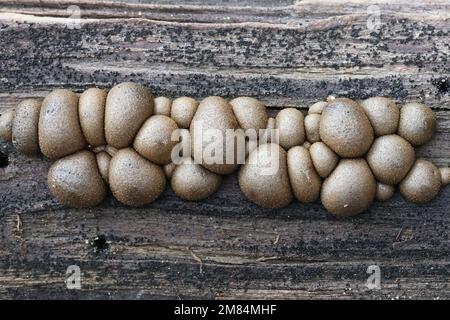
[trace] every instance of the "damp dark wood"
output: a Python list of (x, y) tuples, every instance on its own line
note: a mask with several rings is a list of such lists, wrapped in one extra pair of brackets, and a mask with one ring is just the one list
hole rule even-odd
[[(220, 299), (225, 298), (373, 298), (377, 299), (450, 298), (450, 188), (445, 188), (433, 202), (420, 206), (409, 204), (399, 195), (384, 204), (376, 203), (365, 213), (353, 219), (336, 220), (318, 203), (306, 205), (295, 202), (282, 210), (265, 210), (249, 203), (240, 192), (235, 174), (226, 178), (220, 191), (205, 202), (190, 203), (179, 200), (169, 188), (160, 199), (145, 208), (133, 209), (121, 205), (110, 196), (104, 204), (92, 209), (74, 210), (58, 204), (50, 195), (46, 185), (46, 175), (50, 162), (40, 157), (25, 157), (15, 152), (9, 144), (1, 143), (0, 151), (0, 298), (103, 298), (107, 299), (190, 298)], [(321, 1), (230, 1), (226, 6), (215, 0), (200, 4), (194, 1), (139, 3), (119, 3), (99, 4), (94, 1), (8, 0), (0, 3), (0, 113), (27, 97), (42, 97), (55, 87), (71, 88), (78, 92), (92, 86), (108, 88), (121, 81), (136, 81), (146, 84), (158, 95), (203, 97), (208, 95), (235, 96), (252, 95), (265, 101), (274, 115), (281, 107), (294, 106), (305, 110), (310, 103), (332, 95), (358, 99), (378, 95), (392, 96), (397, 102), (423, 101), (437, 111), (439, 127), (433, 141), (419, 150), (418, 155), (441, 165), (450, 165), (450, 14), (450, 3), (446, 1), (380, 1), (378, 6), (369, 8), (369, 3), (356, 0), (340, 3)], [(81, 290), (69, 290), (66, 285), (66, 269), (72, 265), (79, 266), (82, 273)], [(378, 265), (381, 271), (381, 290), (366, 287), (369, 265)]]

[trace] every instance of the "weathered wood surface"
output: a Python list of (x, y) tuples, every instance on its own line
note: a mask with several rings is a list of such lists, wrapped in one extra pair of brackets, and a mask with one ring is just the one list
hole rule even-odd
[[(249, 203), (240, 192), (235, 175), (228, 177), (218, 193), (203, 203), (190, 203), (179, 200), (169, 188), (155, 203), (140, 209), (127, 208), (111, 198), (99, 207), (87, 210), (74, 210), (60, 205), (49, 194), (46, 184), (46, 173), (50, 163), (41, 157), (29, 158), (18, 154), (8, 145), (1, 143), (0, 150), (9, 160), (0, 160), (0, 298), (393, 298), (450, 298), (450, 273), (449, 188), (443, 190), (434, 202), (419, 206), (409, 204), (398, 195), (387, 203), (377, 203), (367, 212), (355, 218), (340, 221), (327, 214), (319, 203), (308, 205), (294, 203), (282, 210), (265, 210)], [(210, 94), (226, 96), (251, 95), (265, 100), (274, 114), (280, 107), (293, 106), (301, 108), (330, 94), (358, 99), (375, 95), (393, 96), (398, 102), (422, 100), (438, 112), (439, 128), (433, 142), (419, 150), (418, 154), (442, 165), (450, 165), (450, 62), (450, 3), (446, 1), (377, 1), (381, 16), (381, 27), (374, 31), (367, 28), (369, 2), (362, 1), (279, 1), (274, 6), (268, 1), (232, 1), (230, 7), (210, 0), (207, 5), (181, 0), (178, 5), (129, 3), (96, 3), (84, 1), (21, 0), (0, 3), (0, 111), (13, 106), (24, 97), (42, 97), (53, 88), (66, 87), (81, 91), (91, 86), (109, 87), (125, 79), (147, 84), (158, 95), (203, 97)], [(68, 290), (64, 282), (68, 265), (79, 265), (83, 274), (81, 290)], [(381, 290), (368, 290), (366, 268), (373, 263), (381, 267)], [(75, 11), (71, 5), (79, 6), (81, 19), (74, 21), (66, 17)], [(98, 235), (107, 242), (93, 241)]]

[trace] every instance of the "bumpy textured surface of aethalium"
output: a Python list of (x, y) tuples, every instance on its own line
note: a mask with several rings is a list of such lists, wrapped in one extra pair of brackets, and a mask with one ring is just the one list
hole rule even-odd
[[(360, 102), (345, 98), (330, 98), (312, 105), (305, 117), (298, 109), (287, 108), (280, 111), (275, 119), (268, 116), (265, 105), (255, 98), (241, 97), (228, 101), (219, 97), (207, 97), (199, 103), (193, 98), (183, 97), (172, 100), (163, 96), (155, 98), (146, 87), (133, 83), (121, 83), (108, 92), (96, 88), (88, 89), (79, 96), (69, 90), (54, 90), (42, 101), (29, 99), (22, 102), (14, 109), (0, 115), (0, 139), (11, 141), (19, 152), (26, 154), (39, 153), (55, 161), (48, 172), (48, 185), (51, 192), (60, 202), (75, 207), (90, 207), (99, 204), (107, 195), (108, 186), (118, 201), (131, 206), (142, 206), (155, 200), (164, 190), (168, 178), (176, 195), (188, 201), (201, 201), (217, 191), (224, 175), (239, 170), (239, 186), (249, 200), (263, 207), (276, 208), (288, 205), (294, 199), (307, 203), (320, 199), (327, 210), (338, 216), (351, 216), (365, 211), (374, 200), (385, 201), (394, 196), (396, 185), (408, 202), (421, 203), (432, 200), (443, 185), (450, 183), (450, 171), (448, 167), (438, 168), (427, 160), (415, 158), (415, 147), (430, 141), (436, 126), (436, 117), (431, 109), (421, 103), (408, 103), (399, 108), (393, 100), (383, 97), (370, 98)], [(223, 134), (223, 151), (218, 162), (194, 161), (196, 155), (205, 153), (214, 138), (207, 129)], [(247, 137), (242, 166), (235, 149), (227, 148), (229, 139), (237, 139), (250, 129), (264, 133), (256, 137)], [(182, 160), (174, 164), (172, 154), (175, 147)], [(270, 135), (270, 129), (278, 129), (278, 140)], [(235, 135), (226, 135), (227, 130), (234, 130)], [(186, 148), (192, 150), (190, 155), (183, 154)], [(179, 139), (172, 138), (175, 131)]]

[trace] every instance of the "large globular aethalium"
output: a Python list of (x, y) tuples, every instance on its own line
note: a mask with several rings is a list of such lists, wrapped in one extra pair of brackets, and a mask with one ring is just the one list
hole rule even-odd
[[(199, 103), (194, 98), (182, 97), (172, 100), (166, 97), (155, 97), (144, 85), (128, 82), (116, 85), (109, 92), (96, 88), (87, 89), (79, 96), (70, 90), (60, 89), (52, 91), (42, 102), (34, 99), (23, 100), (15, 109), (4, 112), (0, 117), (0, 139), (11, 141), (18, 151), (25, 154), (40, 153), (55, 161), (48, 172), (48, 183), (51, 193), (62, 203), (75, 207), (89, 207), (97, 205), (106, 197), (108, 186), (118, 201), (131, 206), (141, 206), (156, 200), (164, 190), (168, 178), (176, 195), (185, 200), (200, 201), (217, 191), (224, 175), (239, 170), (239, 186), (249, 200), (263, 207), (276, 208), (287, 206), (294, 198), (307, 204), (320, 198), (326, 210), (340, 217), (355, 215), (367, 209), (374, 200), (385, 201), (393, 196), (396, 185), (407, 200), (418, 204), (432, 200), (443, 186), (450, 183), (450, 168), (444, 167), (439, 169), (428, 160), (416, 159), (414, 147), (429, 142), (436, 127), (436, 116), (430, 108), (420, 103), (408, 103), (399, 108), (393, 100), (385, 97), (375, 97), (359, 102), (346, 98), (332, 98), (312, 104), (306, 117), (296, 108), (287, 108), (280, 111), (275, 119), (268, 116), (265, 105), (255, 98), (241, 97), (228, 101), (220, 97), (207, 97)], [(192, 160), (206, 151), (214, 136), (214, 131), (223, 135), (223, 151), (217, 163)], [(237, 139), (249, 129), (264, 132), (259, 136), (247, 137), (243, 165), (239, 160), (238, 152), (226, 144), (231, 139)], [(178, 141), (193, 152), (188, 155), (181, 154), (181, 161), (173, 162), (172, 152), (179, 147)], [(270, 129), (278, 129), (278, 140), (270, 135)], [(178, 131), (179, 140), (173, 139), (174, 131)], [(226, 135), (227, 130), (234, 130), (235, 135)]]

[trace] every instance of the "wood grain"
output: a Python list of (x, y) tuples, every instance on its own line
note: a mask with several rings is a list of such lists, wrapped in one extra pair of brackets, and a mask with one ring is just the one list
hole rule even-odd
[[(387, 203), (375, 203), (369, 211), (353, 219), (335, 220), (318, 202), (308, 206), (296, 202), (280, 210), (266, 210), (249, 203), (240, 192), (235, 175), (226, 178), (220, 191), (203, 203), (188, 203), (177, 198), (169, 188), (159, 200), (144, 208), (127, 208), (110, 197), (101, 206), (86, 210), (75, 210), (60, 205), (48, 194), (46, 175), (50, 162), (42, 157), (29, 158), (18, 154), (10, 145), (0, 143), (0, 152), (8, 158), (0, 170), (0, 298), (128, 298), (135, 299), (158, 298), (268, 298), (283, 299), (307, 298), (370, 299), (449, 298), (450, 269), (449, 188), (444, 189), (433, 202), (420, 206), (409, 204), (398, 195)], [(209, 95), (235, 96), (250, 95), (264, 100), (273, 114), (286, 105), (304, 109), (311, 103), (332, 95), (359, 99), (376, 95), (392, 96), (399, 104), (409, 101), (423, 101), (437, 111), (439, 128), (432, 142), (418, 150), (418, 155), (441, 165), (450, 165), (450, 62), (450, 4), (446, 1), (377, 1), (381, 25), (377, 31), (367, 29), (369, 3), (362, 1), (278, 1), (274, 6), (268, 1), (234, 1), (226, 5), (214, 0), (202, 4), (195, 1), (178, 1), (176, 5), (160, 1), (156, 4), (89, 1), (22, 0), (1, 2), (0, 11), (0, 112), (15, 105), (25, 97), (42, 97), (56, 87), (71, 88), (79, 92), (91, 86), (108, 88), (122, 80), (145, 83), (158, 95), (203, 97)], [(81, 290), (68, 290), (64, 282), (68, 265), (79, 265), (83, 274)], [(381, 291), (366, 288), (367, 267), (374, 264), (381, 267)], [(77, 6), (81, 15), (79, 21), (68, 18), (74, 11), (69, 6)]]

